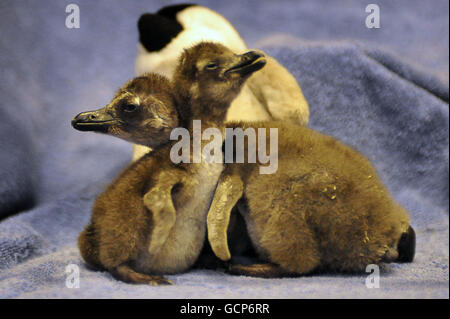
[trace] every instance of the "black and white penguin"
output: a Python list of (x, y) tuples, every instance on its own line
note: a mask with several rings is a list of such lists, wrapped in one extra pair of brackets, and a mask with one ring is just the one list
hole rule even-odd
[(236, 53), (242, 53), (247, 51), (246, 45), (232, 25), (221, 15), (205, 7), (192, 4), (181, 4), (164, 7), (155, 13), (147, 13), (142, 15), (138, 21), (139, 40), (138, 49), (138, 53), (136, 61), (136, 74), (140, 75), (150, 71), (166, 76), (171, 78), (177, 64), (178, 59), (183, 50), (190, 47), (197, 42), (206, 41), (213, 41), (223, 44)]
[[(190, 4), (179, 4), (165, 7), (154, 13), (143, 14), (138, 21), (139, 39), (135, 70), (137, 75), (141, 75), (147, 72), (154, 72), (171, 78), (177, 64), (177, 60), (184, 49), (191, 47), (198, 42), (205, 41), (217, 42), (227, 47), (235, 53), (239, 54), (248, 51), (246, 44), (231, 23), (218, 13), (206, 7)], [(265, 120), (280, 120), (301, 125), (307, 125), (309, 117), (309, 106), (295, 78), (280, 64), (272, 57), (266, 55), (267, 64), (261, 71), (253, 74), (244, 86), (240, 94), (233, 102), (227, 113), (226, 121), (244, 121), (249, 122)], [(133, 160), (137, 159), (150, 150), (140, 145), (134, 145)]]

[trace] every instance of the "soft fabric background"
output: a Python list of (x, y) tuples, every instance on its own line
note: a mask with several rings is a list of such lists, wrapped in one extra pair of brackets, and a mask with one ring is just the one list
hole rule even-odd
[[(90, 271), (83, 265), (76, 247), (76, 237), (90, 218), (90, 208), (96, 195), (130, 161), (131, 149), (129, 144), (110, 137), (74, 131), (69, 122), (76, 113), (105, 105), (116, 89), (133, 76), (137, 39), (136, 21), (141, 13), (155, 11), (173, 1), (21, 1), (3, 0), (0, 4), (0, 185), (0, 236), (0, 297), (31, 298), (65, 297), (205, 298), (379, 298), (448, 298), (449, 233), (448, 184), (449, 111), (448, 107), (449, 29), (448, 1), (376, 1), (381, 10), (381, 29), (365, 28), (365, 1), (199, 1), (222, 14), (235, 26), (249, 46), (263, 49), (281, 62), (296, 76), (311, 107), (311, 128), (333, 135), (359, 150), (371, 159), (396, 199), (409, 210), (417, 233), (417, 256), (413, 264), (391, 264), (382, 269), (379, 289), (366, 289), (366, 275), (326, 275), (271, 280), (231, 276), (212, 271), (197, 270), (170, 277), (177, 285), (169, 287), (132, 286), (116, 281), (107, 273)], [(81, 29), (67, 29), (65, 8), (70, 2), (78, 3), (81, 11)], [(65, 288), (67, 264), (80, 265), (80, 289)]]

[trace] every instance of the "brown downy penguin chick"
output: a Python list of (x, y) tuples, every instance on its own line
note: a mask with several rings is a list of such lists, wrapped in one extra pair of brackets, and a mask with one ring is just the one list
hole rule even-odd
[[(237, 56), (221, 45), (203, 43), (184, 51), (172, 86), (165, 78), (152, 74), (136, 78), (128, 83), (118, 91), (109, 105), (102, 109), (77, 115), (71, 123), (77, 130), (101, 132), (154, 148), (154, 150), (125, 169), (113, 183), (102, 193), (94, 204), (91, 222), (79, 236), (79, 246), (83, 259), (90, 265), (107, 270), (120, 280), (133, 283), (166, 284), (171, 282), (160, 275), (182, 272), (194, 264), (202, 248), (206, 231), (206, 215), (218, 180), (223, 169), (223, 163), (207, 162), (203, 159), (200, 163), (175, 163), (171, 161), (172, 147), (177, 143), (170, 141), (171, 130), (179, 125), (186, 128), (192, 138), (195, 127), (192, 120), (201, 120), (202, 130), (221, 126), (231, 101), (238, 95), (243, 84), (250, 75), (261, 68), (266, 61), (256, 51)], [(196, 155), (187, 154), (190, 162)], [(214, 105), (214, 109), (208, 110), (208, 105)]]
[(241, 265), (231, 265), (229, 271), (235, 274), (264, 277), (306, 274), (316, 270), (328, 270), (345, 272), (364, 271), (367, 265), (383, 262), (411, 262), (414, 256), (415, 236), (407, 212), (395, 202), (379, 179), (375, 169), (363, 155), (333, 138), (307, 128), (279, 122), (261, 122), (257, 123), (235, 123), (230, 127), (246, 129), (263, 128), (267, 135), (256, 145), (260, 133), (256, 130), (256, 138), (245, 145), (245, 150), (263, 146), (268, 150), (275, 141), (269, 139), (270, 128), (278, 128), (278, 148), (273, 151), (278, 161), (278, 168), (274, 174), (261, 174), (260, 168), (266, 164), (238, 163), (227, 164), (218, 184), (208, 215), (208, 235), (213, 251), (222, 261), (230, 258), (227, 245), (226, 230), (230, 211), (236, 203), (246, 222), (249, 235), (260, 257), (267, 264)]

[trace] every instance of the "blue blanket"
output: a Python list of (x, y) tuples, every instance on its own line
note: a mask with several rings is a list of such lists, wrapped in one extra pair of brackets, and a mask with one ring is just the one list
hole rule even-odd
[[(115, 90), (132, 77), (137, 39), (136, 21), (141, 13), (155, 11), (169, 2), (165, 1), (77, 1), (81, 12), (81, 28), (68, 30), (64, 24), (66, 2), (55, 1), (22, 1), (3, 1), (0, 5), (0, 255), (0, 297), (5, 298), (378, 298), (449, 298), (449, 136), (448, 78), (449, 38), (448, 1), (377, 1), (381, 15), (381, 29), (368, 29), (365, 25), (365, 1), (256, 1), (199, 2), (223, 14), (239, 30), (249, 46), (262, 49), (285, 65), (297, 78), (310, 105), (312, 128), (334, 136), (357, 149), (370, 158), (396, 200), (409, 210), (417, 236), (416, 260), (410, 264), (391, 264), (381, 267), (380, 288), (368, 289), (365, 283), (368, 274), (351, 275), (325, 274), (297, 278), (265, 279), (232, 276), (210, 270), (192, 270), (180, 275), (169, 276), (176, 286), (158, 287), (130, 285), (114, 280), (109, 273), (92, 271), (84, 266), (76, 246), (76, 238), (90, 217), (90, 209), (96, 196), (131, 159), (131, 146), (123, 141), (105, 136), (74, 131), (69, 122), (76, 113), (106, 105)], [(80, 288), (67, 288), (69, 264), (78, 265), (80, 272)]]

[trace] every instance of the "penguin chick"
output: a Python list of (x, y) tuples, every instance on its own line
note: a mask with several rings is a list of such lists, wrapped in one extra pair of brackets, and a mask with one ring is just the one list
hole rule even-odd
[[(244, 41), (232, 25), (220, 14), (206, 7), (190, 4), (178, 4), (164, 7), (155, 13), (143, 14), (138, 21), (139, 41), (135, 68), (137, 76), (150, 71), (172, 78), (179, 56), (184, 49), (202, 41), (212, 41), (216, 43), (220, 43), (236, 53), (242, 53), (248, 51)], [(301, 125), (307, 125), (309, 117), (309, 107), (300, 87), (292, 74), (272, 57), (266, 56), (266, 66), (259, 72), (254, 73), (243, 87), (240, 94), (232, 103), (226, 116), (227, 121), (244, 121), (281, 120)], [(147, 147), (133, 144), (133, 161), (149, 151)]]
[(95, 111), (84, 112), (77, 115), (72, 122), (72, 126), (79, 131), (90, 131), (107, 134), (118, 137), (127, 141), (141, 144), (153, 148), (157, 147), (169, 141), (172, 129), (178, 125), (178, 115), (172, 100), (170, 83), (167, 78), (154, 74), (148, 74), (129, 81), (116, 92), (111, 102), (105, 107)]
[[(233, 163), (227, 164), (218, 184), (208, 215), (208, 237), (214, 253), (223, 260), (229, 260), (226, 234), (228, 215), (236, 203), (245, 220), (250, 238), (259, 256), (267, 264), (241, 265), (230, 265), (229, 273), (262, 277), (273, 277), (306, 274), (319, 269), (346, 272), (364, 271), (367, 265), (393, 261), (408, 262), (413, 261), (415, 245), (415, 235), (410, 223), (408, 213), (396, 203), (378, 177), (375, 169), (363, 155), (333, 138), (307, 128), (282, 122), (260, 122), (256, 123), (236, 123), (226, 125), (234, 128), (253, 129), (258, 132), (255, 139), (249, 141), (245, 149), (256, 149), (260, 129), (278, 128), (278, 170), (273, 174), (260, 174), (259, 169), (262, 163)], [(268, 150), (271, 142), (268, 134), (262, 140)]]
[[(205, 128), (211, 128), (210, 123), (220, 126), (231, 102), (238, 94), (245, 80), (254, 72), (263, 67), (265, 62), (261, 55), (253, 51), (239, 56), (222, 46), (210, 43), (202, 43), (188, 50), (182, 55), (174, 82), (170, 86), (167, 79), (153, 74), (139, 77), (129, 82), (117, 92), (110, 104), (99, 110), (81, 113), (72, 120), (72, 126), (79, 130), (105, 133), (133, 142), (153, 147), (154, 151), (141, 158), (123, 171), (119, 176), (98, 198), (94, 204), (91, 221), (79, 237), (79, 249), (84, 260), (91, 266), (109, 271), (118, 279), (132, 283), (166, 284), (171, 283), (161, 274), (171, 274), (185, 271), (195, 263), (202, 248), (206, 231), (206, 214), (218, 180), (223, 169), (223, 163), (172, 163), (171, 150), (175, 143), (170, 141), (169, 130), (178, 125), (185, 126), (192, 136), (193, 128), (192, 119), (201, 120)], [(209, 112), (205, 103), (211, 103), (218, 109)], [(208, 86), (221, 88), (221, 92), (208, 90)], [(212, 81), (221, 82), (213, 85)], [(174, 97), (173, 92), (180, 95)]]

